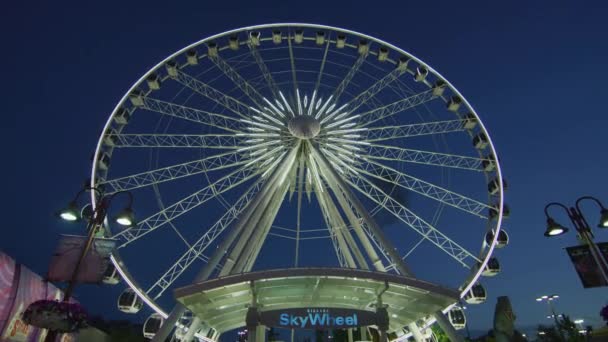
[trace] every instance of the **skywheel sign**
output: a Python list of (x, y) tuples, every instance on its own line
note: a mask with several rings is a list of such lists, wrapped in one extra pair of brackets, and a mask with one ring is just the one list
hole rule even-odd
[(294, 329), (316, 329), (339, 328), (348, 328), (362, 326), (372, 325), (376, 324), (376, 316), (375, 312), (360, 310), (355, 310), (336, 308), (299, 308), (295, 309), (290, 309), (266, 311), (260, 313), (260, 321), (262, 325)]

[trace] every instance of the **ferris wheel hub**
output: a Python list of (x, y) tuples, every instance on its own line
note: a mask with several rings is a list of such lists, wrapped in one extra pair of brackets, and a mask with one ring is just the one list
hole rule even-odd
[(288, 123), (288, 128), (291, 134), (295, 137), (301, 139), (311, 139), (315, 137), (319, 134), (321, 126), (319, 121), (313, 117), (308, 115), (299, 115), (292, 118)]

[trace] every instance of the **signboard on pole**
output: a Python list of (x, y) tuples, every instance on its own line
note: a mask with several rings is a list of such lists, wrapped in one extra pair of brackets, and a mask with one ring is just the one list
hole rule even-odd
[[(47, 277), (49, 281), (65, 282), (71, 279), (78, 260), (86, 243), (87, 237), (85, 236), (63, 235), (51, 260)], [(76, 278), (76, 282), (81, 283), (98, 283), (102, 281), (105, 272), (110, 262), (110, 255), (115, 246), (115, 240), (103, 238), (95, 238), (88, 252), (82, 261)]]
[[(588, 245), (579, 245), (577, 246), (567, 247), (566, 250), (578, 274), (584, 288), (590, 288), (608, 286), (602, 276), (599, 266), (591, 253)], [(608, 243), (598, 243), (597, 245), (605, 261), (608, 257)]]

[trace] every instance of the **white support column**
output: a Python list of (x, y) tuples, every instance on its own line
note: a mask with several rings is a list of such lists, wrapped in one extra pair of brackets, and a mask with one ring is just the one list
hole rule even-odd
[[(193, 282), (196, 283), (208, 279), (218, 265), (222, 258), (239, 235), (243, 226), (235, 225), (227, 237), (222, 242), (209, 261), (197, 275)], [(185, 306), (178, 302), (172, 310), (169, 316), (158, 332), (157, 332), (151, 342), (164, 342), (174, 328), (176, 323), (186, 310)], [(241, 219), (249, 217), (252, 213), (256, 205), (262, 197), (263, 191), (267, 186), (267, 184), (265, 184), (261, 191), (254, 198), (243, 212)], [(283, 160), (287, 160), (288, 156)]]
[(256, 329), (256, 335), (255, 342), (265, 342), (266, 340), (266, 326), (262, 325), (258, 325)]
[(425, 339), (416, 323), (415, 322), (411, 322), (413, 323), (408, 324), (408, 328), (412, 334), (416, 342), (425, 342)]

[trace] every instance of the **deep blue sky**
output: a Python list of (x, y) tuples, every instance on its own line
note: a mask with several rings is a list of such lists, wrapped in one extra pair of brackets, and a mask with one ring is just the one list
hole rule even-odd
[[(593, 194), (608, 203), (606, 148), (608, 56), (606, 6), (601, 2), (516, 2), (429, 2), (426, 6), (416, 2), (263, 2), (203, 2), (119, 2), (80, 3), (58, 6), (49, 2), (4, 3), (0, 22), (2, 35), (3, 153), (4, 202), (1, 249), (41, 274), (45, 272), (59, 233), (75, 233), (74, 228), (56, 222), (51, 214), (71, 198), (89, 172), (90, 158), (98, 135), (109, 113), (131, 84), (160, 60), (189, 43), (225, 30), (253, 24), (294, 21), (319, 23), (347, 28), (382, 38), (416, 55), (442, 73), (466, 96), (484, 121), (498, 149), (509, 186), (507, 200), (513, 213), (506, 225), (513, 241), (500, 255), (504, 273), (486, 282), (490, 297), (486, 304), (469, 309), (471, 329), (490, 328), (496, 295), (510, 295), (518, 325), (546, 323), (547, 308), (533, 300), (544, 292), (561, 294), (556, 310), (598, 324), (600, 307), (608, 303), (607, 288), (584, 290), (562, 248), (577, 243), (573, 233), (550, 241), (542, 236), (544, 225), (543, 206), (553, 199), (570, 203), (580, 195)], [(76, 291), (91, 311), (114, 317), (124, 317), (112, 310), (116, 292), (94, 287)], [(598, 220), (597, 210), (592, 206), (584, 207), (592, 223)], [(608, 232), (597, 232), (598, 241), (608, 240)]]

